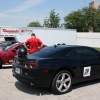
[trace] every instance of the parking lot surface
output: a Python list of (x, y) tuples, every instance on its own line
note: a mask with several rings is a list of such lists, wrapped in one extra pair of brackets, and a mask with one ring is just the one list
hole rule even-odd
[(80, 83), (73, 85), (71, 90), (67, 93), (62, 95), (57, 95), (53, 93), (50, 89), (44, 88), (38, 88), (31, 86), (22, 83), (17, 81), (12, 75), (12, 68), (7, 68), (3, 69), (0, 69), (0, 100), (100, 100), (100, 79), (95, 80), (86, 82)]

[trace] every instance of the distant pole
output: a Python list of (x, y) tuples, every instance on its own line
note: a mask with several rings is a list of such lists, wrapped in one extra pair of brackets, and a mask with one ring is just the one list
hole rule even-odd
[(85, 0), (84, 1), (84, 8), (85, 6)]
[(64, 11), (64, 18), (65, 16), (65, 9)]

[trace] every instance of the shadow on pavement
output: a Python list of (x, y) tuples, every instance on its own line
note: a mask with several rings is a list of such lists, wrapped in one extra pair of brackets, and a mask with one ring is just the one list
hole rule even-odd
[(42, 96), (43, 95), (49, 95), (54, 93), (48, 88), (36, 87), (20, 82), (18, 80), (15, 84), (16, 88), (21, 91), (32, 95)]
[(93, 85), (100, 83), (100, 79), (95, 79), (93, 80), (87, 81), (74, 84), (72, 87), (72, 89), (78, 89), (79, 88), (88, 86)]
[[(51, 88), (43, 88), (31, 86), (27, 84), (17, 81), (15, 84), (16, 88), (21, 91), (32, 95), (42, 96), (43, 95), (52, 95), (50, 94), (58, 95), (56, 94), (49, 89)], [(68, 91), (70, 92), (75, 89), (78, 89), (79, 88), (88, 86), (93, 85), (100, 83), (100, 79), (95, 79), (95, 80), (83, 82), (72, 85), (72, 88)]]
[(2, 69), (11, 69), (13, 67), (11, 66), (7, 67), (9, 66), (5, 67), (2, 67)]

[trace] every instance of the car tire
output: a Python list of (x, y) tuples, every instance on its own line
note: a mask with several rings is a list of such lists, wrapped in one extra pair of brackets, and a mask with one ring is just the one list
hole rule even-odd
[(0, 69), (2, 69), (2, 61), (0, 59)]
[(70, 89), (72, 85), (72, 76), (70, 72), (66, 70), (62, 70), (64, 71), (61, 71), (55, 75), (55, 76), (52, 82), (51, 89), (53, 91), (58, 94), (62, 94), (67, 93)]

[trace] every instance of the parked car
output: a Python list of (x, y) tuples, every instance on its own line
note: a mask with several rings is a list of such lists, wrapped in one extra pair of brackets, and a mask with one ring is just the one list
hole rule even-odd
[(19, 54), (18, 53), (17, 51), (19, 47), (23, 45), (23, 43), (17, 43), (13, 44), (4, 48), (0, 50), (0, 68), (2, 68), (4, 66), (11, 66), (12, 63), (15, 55)]
[(24, 56), (24, 58), (16, 56), (14, 61), (13, 64), (13, 75), (17, 80), (22, 82), (31, 84), (37, 87), (50, 87), (55, 93), (59, 94), (63, 94), (69, 91), (73, 83), (74, 84), (80, 82), (98, 78), (100, 78), (100, 52), (96, 50), (93, 48), (85, 46), (81, 46), (63, 45), (53, 45), (55, 46), (51, 46), (44, 48), (38, 52), (31, 54), (30, 54), (25, 58)]
[[(15, 43), (11, 45), (4, 48), (0, 50), (0, 69), (4, 66), (12, 66), (12, 63), (15, 55), (16, 56), (18, 53), (18, 49), (23, 46), (23, 43)], [(47, 46), (45, 45), (44, 45), (43, 48)], [(41, 47), (41, 49), (42, 49), (42, 48)], [(27, 52), (28, 54), (28, 51)]]
[(7, 47), (8, 46), (9, 46), (15, 43), (21, 43), (17, 41), (2, 41), (4, 42), (0, 42), (0, 50), (1, 50)]

